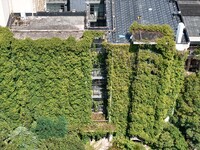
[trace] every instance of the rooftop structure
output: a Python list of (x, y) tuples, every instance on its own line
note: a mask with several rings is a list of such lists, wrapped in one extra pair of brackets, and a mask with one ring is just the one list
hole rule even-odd
[(200, 42), (200, 1), (198, 0), (178, 0), (178, 5), (186, 27), (189, 35), (190, 40), (192, 45), (195, 44), (199, 44)]
[[(66, 38), (70, 36), (75, 36), (76, 38), (80, 38), (85, 28), (97, 27), (104, 26), (104, 28), (106, 24), (105, 17), (105, 9), (104, 0), (45, 0), (30, 0), (26, 2), (29, 3), (30, 8), (26, 10), (24, 9), (12, 9), (9, 21), (8, 20), (8, 25), (13, 31), (16, 38), (26, 38), (28, 37), (33, 39), (44, 38), (51, 38), (53, 37)], [(38, 7), (39, 3), (40, 5), (45, 4), (43, 9)], [(18, 0), (21, 5), (23, 0)], [(7, 13), (7, 21), (10, 12)], [(2, 5), (7, 7), (10, 3), (6, 3), (8, 5)], [(0, 0), (1, 2), (6, 0)], [(16, 8), (18, 7), (15, 5)]]
[[(200, 5), (199, 1), (189, 0), (166, 0), (127, 0), (26, 0), (28, 8), (21, 7), (24, 1), (25, 0), (0, 0), (3, 6), (10, 8), (10, 11), (4, 14), (4, 27), (5, 25), (5, 21), (8, 17), (8, 13), (11, 12), (16, 15), (21, 17), (23, 21), (15, 22), (10, 21), (11, 27), (15, 33), (22, 30), (43, 30), (56, 30), (60, 32), (62, 31), (73, 30), (71, 32), (75, 30), (82, 30), (87, 29), (104, 30), (108, 31), (108, 41), (112, 43), (128, 43), (132, 33), (129, 32), (130, 25), (135, 21), (143, 25), (150, 25), (154, 24), (161, 25), (166, 24), (170, 25), (176, 35), (175, 39), (177, 44), (177, 49), (183, 50), (188, 48), (190, 43), (189, 38), (193, 42), (200, 41), (200, 30), (198, 26), (200, 23), (200, 16), (199, 18), (200, 11), (196, 8)], [(84, 17), (77, 23), (73, 23), (70, 25), (70, 16)], [(22, 35), (21, 33), (17, 35), (24, 37), (31, 37), (33, 32), (28, 36), (28, 33)], [(35, 21), (31, 20), (28, 16), (35, 17)], [(49, 18), (57, 18), (55, 22)], [(48, 18), (40, 24), (45, 17)], [(54, 35), (62, 38), (64, 36), (59, 36), (56, 34)], [(188, 37), (187, 29), (188, 29), (189, 35)], [(37, 22), (34, 27), (34, 22)], [(20, 23), (24, 24), (22, 27)]]
[(10, 28), (13, 32), (15, 37), (21, 39), (27, 38), (28, 37), (33, 39), (46, 38), (58, 37), (64, 39), (68, 38), (69, 36), (73, 36), (78, 39), (81, 37), (84, 31), (84, 16), (39, 16), (37, 17), (28, 17), (25, 19), (21, 19), (17, 17), (14, 20)]
[[(182, 22), (177, 4), (175, 1), (159, 0), (160, 1), (154, 0), (120, 0), (122, 1), (107, 0), (107, 22), (110, 32), (109, 37), (109, 41), (113, 43), (126, 43), (128, 42), (130, 37), (129, 32), (129, 28), (131, 24), (135, 21), (136, 21), (141, 24), (145, 25), (156, 24), (167, 24), (171, 26), (175, 34), (177, 31), (178, 25), (181, 21)], [(186, 31), (182, 37), (183, 37), (181, 43), (188, 43), (189, 41), (188, 42)]]

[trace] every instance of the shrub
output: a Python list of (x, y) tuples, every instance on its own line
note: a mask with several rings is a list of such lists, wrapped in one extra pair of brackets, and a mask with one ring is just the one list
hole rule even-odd
[(37, 124), (35, 129), (34, 130), (35, 133), (42, 139), (48, 139), (52, 137), (64, 137), (67, 131), (66, 126), (66, 121), (63, 117), (59, 117), (57, 121), (52, 121), (51, 119), (47, 118), (41, 118), (37, 120)]

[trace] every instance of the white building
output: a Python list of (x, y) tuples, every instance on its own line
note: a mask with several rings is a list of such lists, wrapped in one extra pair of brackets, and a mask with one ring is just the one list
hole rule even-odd
[(9, 16), (11, 12), (11, 3), (10, 2), (12, 1), (8, 0), (0, 0), (0, 26), (1, 26), (5, 27), (7, 24), (9, 17)]
[(46, 6), (45, 1), (46, 0), (0, 0), (0, 26), (6, 27), (5, 26), (7, 25), (9, 18), (10, 14), (13, 13), (20, 13), (21, 17), (25, 17), (25, 14), (28, 13), (36, 13), (36, 11), (44, 11)]

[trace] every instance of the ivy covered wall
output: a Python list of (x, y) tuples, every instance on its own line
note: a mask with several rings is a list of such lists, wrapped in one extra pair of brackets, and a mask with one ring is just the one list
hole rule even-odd
[(185, 77), (184, 87), (182, 88), (181, 93), (177, 101), (177, 106), (176, 104), (175, 112), (173, 118), (173, 122), (176, 126), (182, 133), (188, 143), (189, 147), (189, 149), (200, 149), (200, 73), (194, 73), (190, 75)]
[(115, 124), (119, 134), (125, 135), (128, 123), (128, 115), (130, 99), (130, 89), (131, 84), (132, 70), (134, 59), (134, 53), (129, 52), (129, 45), (116, 45), (106, 44), (103, 46), (105, 46), (107, 53), (108, 57), (107, 61), (108, 79), (108, 85), (109, 95), (108, 104), (109, 120), (113, 123)]
[(93, 37), (103, 35), (99, 32), (85, 32), (82, 39), (78, 41), (71, 37), (66, 40), (56, 39), (58, 38), (48, 39), (30, 40), (32, 39), (18, 40), (13, 38), (9, 30), (5, 28), (0, 28), (0, 81), (0, 96), (1, 106), (0, 104), (1, 115), (10, 120), (14, 127), (21, 125), (28, 127), (40, 117), (48, 117), (55, 118), (59, 116), (63, 116), (66, 118), (69, 125), (77, 125), (90, 123), (92, 102), (91, 95), (91, 87), (92, 82), (91, 77), (92, 66), (90, 49)]
[(162, 132), (165, 125), (165, 120), (167, 117), (172, 115), (175, 104), (184, 80), (184, 69), (185, 55), (176, 51), (173, 39), (173, 33), (169, 26), (144, 26), (136, 24), (132, 24), (131, 30), (148, 30), (162, 33), (163, 37), (158, 39), (156, 45), (149, 45), (148, 42), (144, 45), (119, 45), (121, 44), (113, 45), (105, 44), (108, 54), (108, 58), (107, 62), (108, 66), (108, 87), (110, 99), (109, 100), (109, 112), (111, 121), (117, 125), (117, 134), (122, 134), (127, 133), (131, 137), (137, 137), (147, 143), (155, 143)]
[[(191, 147), (199, 147), (198, 142), (199, 135), (195, 134), (198, 132), (198, 108), (199, 75), (197, 75), (186, 78), (184, 85), (184, 70), (185, 54), (176, 51), (171, 29), (167, 26), (142, 26), (137, 24), (133, 24), (130, 29), (133, 30), (145, 30), (156, 31), (162, 33), (163, 37), (157, 40), (157, 45), (149, 45), (148, 43), (144, 45), (124, 45), (103, 43), (106, 50), (108, 81), (108, 85), (109, 95), (107, 108), (109, 121), (116, 127), (115, 133), (120, 136), (136, 137), (156, 149), (174, 149), (172, 148), (188, 149), (182, 134), (188, 139)], [(32, 39), (18, 40), (14, 39), (11, 32), (5, 28), (0, 28), (0, 111), (0, 140), (5, 140), (10, 132), (19, 126), (23, 126), (29, 128), (41, 117), (53, 118), (55, 119), (59, 116), (66, 118), (69, 128), (77, 133), (77, 127), (91, 122), (91, 109), (92, 105), (91, 92), (92, 85), (91, 74), (93, 61), (100, 61), (89, 51), (94, 37), (102, 36), (101, 32), (85, 32), (82, 39), (78, 41), (71, 37), (66, 40), (61, 40), (56, 38), (48, 39), (30, 40)], [(176, 105), (173, 126), (170, 122), (166, 123), (165, 119), (172, 116)], [(179, 96), (180, 90), (184, 86), (181, 95)], [(190, 113), (196, 114), (191, 118)], [(178, 102), (175, 100), (179, 97)], [(193, 86), (193, 82), (197, 83)]]

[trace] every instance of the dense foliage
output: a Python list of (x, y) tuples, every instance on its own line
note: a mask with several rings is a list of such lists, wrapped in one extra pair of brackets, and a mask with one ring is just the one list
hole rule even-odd
[(2, 142), (1, 149), (6, 150), (11, 150), (15, 149), (24, 150), (38, 149), (40, 144), (40, 142), (36, 135), (27, 129), (27, 128), (19, 126), (20, 127), (18, 127), (14, 130), (11, 132), (10, 133), (7, 138), (3, 141), (0, 142)]
[(102, 35), (102, 33), (90, 31), (91, 32), (85, 32), (82, 39), (78, 41), (71, 37), (66, 40), (56, 39), (58, 38), (48, 39), (30, 40), (32, 39), (18, 40), (13, 38), (11, 32), (5, 28), (0, 28), (0, 99), (1, 103), (0, 108), (0, 119), (3, 120), (0, 124), (1, 132), (0, 136), (1, 140), (5, 140), (9, 133), (10, 132), (19, 126), (30, 128), (35, 121), (40, 124), (40, 117), (56, 119), (59, 116), (64, 116), (69, 124), (69, 125), (74, 126), (90, 123), (92, 102), (91, 95), (91, 87), (92, 82), (91, 77), (92, 65), (90, 47), (94, 37)]
[(182, 89), (181, 94), (177, 102), (177, 103), (174, 116), (174, 122), (175, 124), (180, 130), (186, 139), (191, 149), (200, 149), (200, 93), (199, 95), (200, 89), (200, 75), (199, 73), (197, 74), (193, 74), (185, 78), (184, 88)]
[(45, 118), (39, 118), (37, 122), (37, 124), (34, 130), (34, 132), (40, 137), (38, 138), (44, 139), (48, 139), (52, 137), (64, 137), (67, 132), (66, 125), (66, 121), (64, 117), (59, 117), (58, 120), (54, 121), (51, 120), (53, 119)]
[(159, 150), (187, 150), (188, 148), (188, 146), (184, 138), (184, 137), (178, 129), (174, 126), (170, 124), (166, 123), (163, 129), (163, 130), (160, 135), (156, 142), (153, 146), (152, 148), (157, 150), (161, 149)]
[(163, 26), (159, 25), (144, 25), (137, 23), (139, 22), (135, 22), (130, 26), (129, 30), (131, 33), (135, 31), (141, 30), (143, 31), (158, 32), (162, 34), (164, 36), (173, 37), (174, 35), (172, 30), (170, 26), (166, 24), (167, 25), (161, 25)]
[[(111, 121), (117, 125), (117, 134), (129, 135), (131, 137), (137, 137), (150, 145), (156, 143), (161, 135), (165, 127), (165, 119), (172, 115), (175, 104), (184, 80), (184, 67), (185, 55), (176, 51), (174, 42), (172, 37), (173, 33), (171, 29), (167, 26), (148, 26), (145, 29), (145, 26), (133, 25), (130, 30), (137, 30), (137, 29), (161, 32), (164, 36), (157, 40), (157, 45), (133, 45), (129, 46), (121, 45), (113, 45), (105, 44), (108, 55), (107, 65), (108, 63), (108, 86), (110, 98), (109, 101), (109, 112)], [(171, 138), (174, 139), (179, 137), (177, 136)], [(174, 128), (174, 133), (178, 130)]]
[[(130, 126), (130, 135), (137, 136), (150, 142), (154, 142), (154, 141), (163, 129), (164, 121), (167, 116), (171, 115), (176, 99), (178, 95), (183, 82), (184, 72), (183, 63), (184, 61), (179, 57), (174, 48), (174, 43), (170, 42), (168, 38), (159, 40), (156, 47), (152, 47), (140, 48), (138, 52), (137, 63), (136, 67), (134, 80), (132, 86), (132, 100), (131, 105), (132, 107), (130, 115), (131, 119)], [(168, 42), (167, 46), (164, 44)]]
[(19, 127), (17, 128), (9, 134), (8, 138), (3, 142), (2, 141), (1, 149), (6, 150), (13, 150), (17, 149), (22, 150), (36, 150), (34, 149), (41, 150), (84, 150), (84, 146), (82, 142), (77, 135), (67, 135), (64, 137), (53, 137), (45, 139), (41, 139), (36, 135), (32, 132), (27, 129), (28, 128), (23, 127)]
[[(90, 51), (91, 44), (94, 37), (103, 35), (98, 32), (85, 32), (82, 39), (77, 42), (72, 36), (66, 40), (56, 39), (58, 38), (33, 40), (29, 39), (21, 40), (14, 39), (11, 32), (5, 28), (0, 28), (0, 124), (0, 149), (67, 149), (71, 150), (76, 149), (85, 149), (77, 134), (70, 135), (75, 132), (83, 132), (79, 134), (84, 140), (90, 137), (98, 139), (105, 135), (105, 132), (115, 133), (119, 137), (127, 136), (132, 137), (136, 137), (144, 143), (148, 144), (154, 149), (187, 149), (187, 142), (191, 149), (200, 149), (200, 136), (199, 132), (200, 122), (200, 99), (199, 95), (200, 87), (200, 75), (196, 74), (186, 77), (184, 87), (184, 67), (185, 55), (176, 51), (173, 39), (173, 33), (168, 26), (142, 26), (135, 23), (130, 27), (130, 31), (137, 30), (144, 30), (160, 32), (164, 37), (157, 39), (157, 45), (120, 45), (116, 45), (105, 43), (106, 55), (94, 53)], [(92, 105), (91, 92), (92, 84), (91, 75), (93, 64), (101, 64), (107, 57), (108, 86), (109, 98), (107, 103), (109, 122), (113, 124), (102, 123), (100, 127), (91, 124), (91, 109)], [(112, 149), (143, 149), (143, 146), (124, 138), (118, 138), (114, 141)], [(173, 116), (173, 124), (168, 123), (168, 118)], [(180, 97), (179, 95), (181, 88), (183, 88)], [(175, 106), (175, 114), (173, 115)]]
[(41, 150), (85, 150), (84, 145), (77, 135), (70, 135), (68, 136), (67, 136), (63, 138), (52, 138), (44, 140), (42, 140), (39, 148)]
[(118, 133), (119, 134), (125, 135), (128, 123), (128, 113), (129, 109), (130, 97), (129, 89), (131, 84), (130, 79), (131, 79), (132, 71), (133, 56), (134, 54), (129, 52), (129, 45), (123, 45), (119, 46), (115, 45), (110, 45), (108, 44), (103, 46), (107, 47), (106, 48), (108, 55), (107, 65), (108, 67), (108, 88), (110, 97), (108, 101), (108, 107), (109, 117), (110, 121), (116, 124)]
[(128, 139), (122, 137), (114, 139), (113, 144), (111, 148), (108, 150), (145, 150), (145, 148), (142, 144), (131, 141)]

